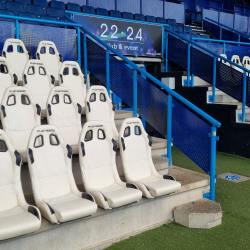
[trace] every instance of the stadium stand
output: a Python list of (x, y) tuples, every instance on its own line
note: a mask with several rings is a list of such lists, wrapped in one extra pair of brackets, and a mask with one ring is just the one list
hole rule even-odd
[(33, 232), (39, 230), (41, 223), (42, 218), (39, 210), (34, 206), (28, 204), (25, 199), (21, 183), (21, 163), (22, 161), (21, 156), (12, 145), (8, 137), (3, 130), (0, 130), (0, 146), (1, 150), (0, 157), (0, 223), (0, 241), (10, 238), (15, 237)]
[(47, 125), (42, 126), (38, 126), (32, 131), (28, 146), (28, 164), (31, 178), (35, 201), (43, 217), (44, 217), (53, 224), (58, 224), (76, 219), (93, 215), (97, 211), (97, 206), (94, 199), (90, 194), (81, 192), (77, 189), (72, 172), (72, 165), (71, 161), (72, 155), (72, 148), (64, 142), (59, 131), (55, 126)]
[(115, 140), (111, 138), (105, 123), (101, 121), (92, 121), (90, 122), (86, 122), (83, 128), (79, 145), (79, 151), (81, 151), (80, 158), (80, 163), (83, 181), (86, 191), (93, 195), (98, 205), (99, 206), (105, 209), (109, 209), (116, 208), (139, 201), (143, 195), (134, 184), (122, 182), (117, 171), (115, 157), (116, 156), (117, 144)]

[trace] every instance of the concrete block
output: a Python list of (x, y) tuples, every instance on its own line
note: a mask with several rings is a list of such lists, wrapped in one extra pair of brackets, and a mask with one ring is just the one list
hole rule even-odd
[(186, 227), (191, 228), (209, 229), (222, 224), (222, 210), (220, 204), (216, 202), (206, 199), (201, 199), (199, 200), (178, 206), (174, 209), (174, 218), (176, 222)]

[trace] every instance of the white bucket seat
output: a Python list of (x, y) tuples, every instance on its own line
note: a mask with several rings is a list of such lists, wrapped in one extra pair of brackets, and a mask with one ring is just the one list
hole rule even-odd
[(128, 118), (123, 121), (120, 132), (119, 137), (120, 150), (125, 176), (127, 181), (131, 182), (136, 184), (142, 192), (144, 196), (148, 198), (152, 198), (173, 193), (177, 191), (181, 188), (181, 184), (176, 181), (174, 177), (167, 175), (161, 175), (157, 172), (153, 163), (151, 153), (152, 139), (145, 131), (141, 121), (139, 118)]
[(37, 208), (26, 203), (23, 192), (20, 178), (21, 162), (21, 156), (13, 147), (11, 143), (3, 130), (0, 130), (0, 241), (10, 238), (15, 237), (26, 234), (36, 231), (40, 228), (41, 222), (41, 214)]
[[(231, 66), (230, 63), (224, 60), (222, 60), (222, 63), (228, 66)], [(227, 58), (226, 54), (220, 54), (220, 56), (221, 56), (227, 59)], [(218, 58), (218, 61), (221, 61), (221, 58)]]
[(114, 115), (115, 107), (112, 102), (108, 95), (106, 88), (102, 86), (91, 86), (88, 90), (86, 100), (86, 117), (87, 121), (101, 121), (105, 122), (109, 135), (109, 137), (113, 138), (118, 141), (118, 132), (115, 123), (114, 119)]
[(142, 194), (134, 184), (122, 182), (118, 174), (115, 157), (116, 155), (117, 145), (116, 141), (109, 136), (105, 123), (101, 121), (86, 122), (83, 128), (79, 145), (80, 164), (81, 168), (83, 181), (86, 191), (93, 195), (98, 205), (99, 206), (105, 209), (110, 209), (115, 208), (136, 202), (142, 198)]
[(47, 105), (47, 120), (49, 125), (56, 126), (59, 130), (61, 134), (63, 139), (66, 143), (70, 145), (73, 151), (73, 154), (78, 154), (79, 150), (78, 143), (79, 145), (79, 140), (82, 128), (81, 123), (81, 112), (82, 108), (80, 104), (76, 103), (72, 94), (69, 88), (65, 87), (56, 87), (51, 90), (48, 98)]
[(31, 134), (28, 146), (28, 162), (32, 185), (35, 201), (43, 216), (53, 224), (57, 224), (85, 217), (90, 216), (96, 212), (97, 206), (93, 197), (89, 194), (79, 192), (75, 183), (72, 171), (72, 148), (64, 142), (59, 131), (55, 126), (47, 125), (35, 127)]
[(35, 103), (31, 94), (27, 88), (21, 87), (9, 87), (5, 92), (2, 99), (1, 112), (1, 119), (4, 130), (11, 142), (13, 146), (22, 156), (23, 162), (27, 162), (27, 146), (28, 142), (32, 129), (36, 126), (40, 125), (40, 121), (41, 109), (39, 105)]
[[(240, 59), (241, 58), (237, 55), (233, 55), (231, 58), (231, 62), (232, 61), (237, 64), (241, 66), (242, 66)], [(244, 71), (236, 66), (232, 65), (232, 69), (233, 68), (240, 72), (242, 72)]]
[(73, 94), (75, 101), (81, 105), (82, 107), (82, 113), (85, 114), (85, 110), (86, 90), (86, 85), (87, 79), (83, 74), (80, 68), (78, 63), (73, 61), (64, 61), (62, 65), (60, 71), (59, 87), (60, 86), (62, 86), (70, 88), (72, 94)]

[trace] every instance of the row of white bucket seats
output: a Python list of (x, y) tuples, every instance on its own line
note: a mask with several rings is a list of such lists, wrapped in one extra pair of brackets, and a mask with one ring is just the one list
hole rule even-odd
[[(35, 101), (29, 90), (24, 87), (9, 87), (6, 90), (2, 99), (1, 108), (1, 120), (4, 132), (5, 131), (14, 147), (22, 156), (23, 162), (27, 162), (27, 146), (30, 135), (33, 128), (41, 124), (41, 108)], [(76, 102), (74, 97), (69, 88), (60, 86), (51, 88), (45, 107), (45, 113), (47, 117), (47, 121), (49, 125), (57, 126), (65, 142), (71, 146), (74, 154), (79, 154), (78, 144), (80, 136), (82, 130), (81, 119), (82, 108), (80, 104)], [(109, 135), (116, 140), (118, 140), (118, 133), (114, 119), (114, 110), (113, 105), (105, 87), (101, 86), (92, 86), (89, 89), (86, 99), (86, 115), (87, 121), (92, 121), (101, 120), (106, 124)]]
[[(240, 58), (238, 55), (234, 55), (231, 57), (231, 61), (247, 69), (250, 69), (250, 57), (248, 56), (244, 56), (242, 61), (241, 63)], [(239, 72), (243, 72), (243, 70), (234, 65), (231, 65), (229, 62), (222, 60), (222, 63), (228, 66), (230, 66), (235, 69), (239, 71)], [(227, 55), (225, 54), (220, 54), (222, 57), (227, 58)], [(217, 60), (220, 61), (220, 58)]]
[(41, 41), (39, 44), (36, 55), (37, 55), (37, 60), (29, 60), (29, 55), (22, 41), (18, 39), (7, 39), (4, 44), (3, 55), (0, 59), (0, 82), (2, 83), (0, 87), (0, 102), (6, 88), (11, 86), (22, 85), (29, 89), (34, 99), (40, 106), (42, 110), (42, 117), (46, 117), (46, 104), (50, 89), (56, 85), (65, 86), (70, 88), (75, 99), (82, 107), (82, 113), (85, 113), (86, 83), (86, 78), (82, 73), (78, 63), (73, 61), (66, 61), (62, 63), (62, 57), (59, 53), (54, 43), (49, 41)]
[(21, 156), (14, 148), (3, 130), (0, 130), (0, 241), (5, 239), (39, 230), (41, 223), (41, 215), (51, 222), (57, 224), (93, 215), (97, 209), (97, 205), (105, 209), (112, 209), (137, 202), (141, 199), (142, 195), (148, 198), (152, 198), (177, 192), (182, 185), (171, 176), (158, 174), (152, 161), (151, 152), (152, 139), (145, 131), (139, 118), (129, 118), (124, 120), (119, 136), (119, 141), (124, 171), (127, 182), (122, 182), (117, 171), (115, 158), (117, 147), (117, 143), (109, 134), (105, 123), (101, 121), (86, 122), (82, 130), (78, 147), (81, 153), (79, 154), (82, 177), (86, 193), (82, 193), (77, 189), (72, 172), (72, 149), (63, 139), (59, 131), (55, 126), (49, 125), (38, 126), (33, 129), (29, 140), (27, 153), (28, 163), (34, 197), (37, 207), (31, 206), (26, 203), (22, 189), (20, 178)]

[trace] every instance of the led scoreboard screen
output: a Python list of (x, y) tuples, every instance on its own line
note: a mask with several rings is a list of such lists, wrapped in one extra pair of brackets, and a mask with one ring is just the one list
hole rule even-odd
[(74, 20), (78, 23), (82, 24), (84, 28), (85, 28), (100, 39), (104, 41), (113, 48), (119, 52), (124, 55), (142, 56), (149, 57), (161, 57), (162, 51), (162, 25), (156, 25), (143, 23), (117, 20), (109, 18), (98, 17), (83, 15), (74, 15)]

